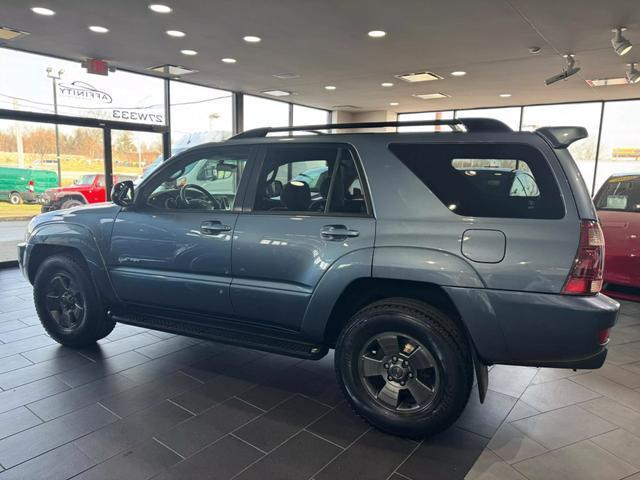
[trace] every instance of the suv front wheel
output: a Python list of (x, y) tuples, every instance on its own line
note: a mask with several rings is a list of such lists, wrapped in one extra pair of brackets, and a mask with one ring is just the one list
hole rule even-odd
[(370, 423), (382, 430), (397, 435), (413, 437), (431, 435), (445, 429), (457, 419), (467, 403), (473, 382), (473, 364), (466, 339), (457, 324), (442, 312), (423, 302), (400, 298), (390, 298), (371, 304), (354, 315), (341, 333), (336, 346), (335, 366), (338, 380), (353, 408)]
[(66, 254), (58, 254), (45, 259), (39, 267), (35, 276), (33, 293), (36, 310), (42, 324), (49, 335), (60, 344), (71, 347), (85, 347), (109, 335), (116, 323), (108, 317), (99, 299), (86, 265), (76, 255)]

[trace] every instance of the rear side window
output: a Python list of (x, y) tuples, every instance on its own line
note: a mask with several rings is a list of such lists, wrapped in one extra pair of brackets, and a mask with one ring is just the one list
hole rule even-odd
[(612, 210), (632, 212), (640, 212), (640, 175), (627, 175), (610, 178), (601, 188), (596, 197), (596, 206), (597, 210)]
[(558, 219), (564, 217), (564, 208), (556, 181), (544, 156), (536, 149), (528, 145), (516, 144), (411, 144), (390, 144), (389, 149), (454, 213), (464, 216), (513, 218)]

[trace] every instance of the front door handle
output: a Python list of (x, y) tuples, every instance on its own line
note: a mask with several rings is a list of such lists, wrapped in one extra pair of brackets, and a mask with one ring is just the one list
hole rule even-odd
[(321, 238), (328, 240), (343, 240), (347, 238), (351, 238), (359, 236), (360, 232), (356, 230), (350, 230), (347, 226), (343, 225), (326, 225), (321, 228), (320, 232)]
[(228, 225), (223, 224), (219, 221), (205, 221), (201, 223), (200, 230), (202, 234), (209, 235), (217, 235), (224, 232), (231, 231), (232, 227)]

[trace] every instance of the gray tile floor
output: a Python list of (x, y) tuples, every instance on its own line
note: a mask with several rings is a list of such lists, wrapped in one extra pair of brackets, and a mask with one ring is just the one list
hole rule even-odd
[(603, 370), (588, 372), (497, 366), (490, 371), (490, 390), (484, 405), (480, 405), (475, 391), (466, 410), (455, 426), (435, 437), (420, 442), (388, 436), (370, 428), (349, 410), (335, 381), (330, 357), (314, 363), (121, 325), (95, 348), (78, 351), (62, 348), (45, 335), (35, 315), (29, 286), (14, 269), (0, 271), (0, 479), (284, 479), (362, 479), (400, 480), (482, 478), (490, 479), (557, 478), (640, 479), (640, 358), (640, 304), (625, 303), (619, 326), (613, 334), (610, 358)]

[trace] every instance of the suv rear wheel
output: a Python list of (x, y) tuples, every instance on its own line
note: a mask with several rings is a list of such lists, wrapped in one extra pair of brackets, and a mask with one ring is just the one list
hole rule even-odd
[(42, 324), (49, 335), (60, 344), (71, 347), (83, 347), (89, 345), (106, 336), (114, 329), (115, 322), (109, 319), (97, 295), (91, 278), (86, 266), (75, 255), (61, 254), (46, 258), (39, 267), (34, 280), (34, 299), (37, 312)]
[(75, 199), (71, 199), (65, 200), (61, 205), (60, 209), (65, 209), (72, 208), (78, 206), (84, 205), (84, 203), (79, 200)]
[(467, 403), (473, 382), (473, 364), (466, 339), (455, 322), (438, 310), (422, 302), (400, 298), (391, 298), (371, 304), (355, 314), (341, 333), (336, 346), (335, 366), (338, 380), (353, 408), (363, 417), (379, 429), (397, 435), (414, 437), (434, 434), (448, 427), (458, 418)]

